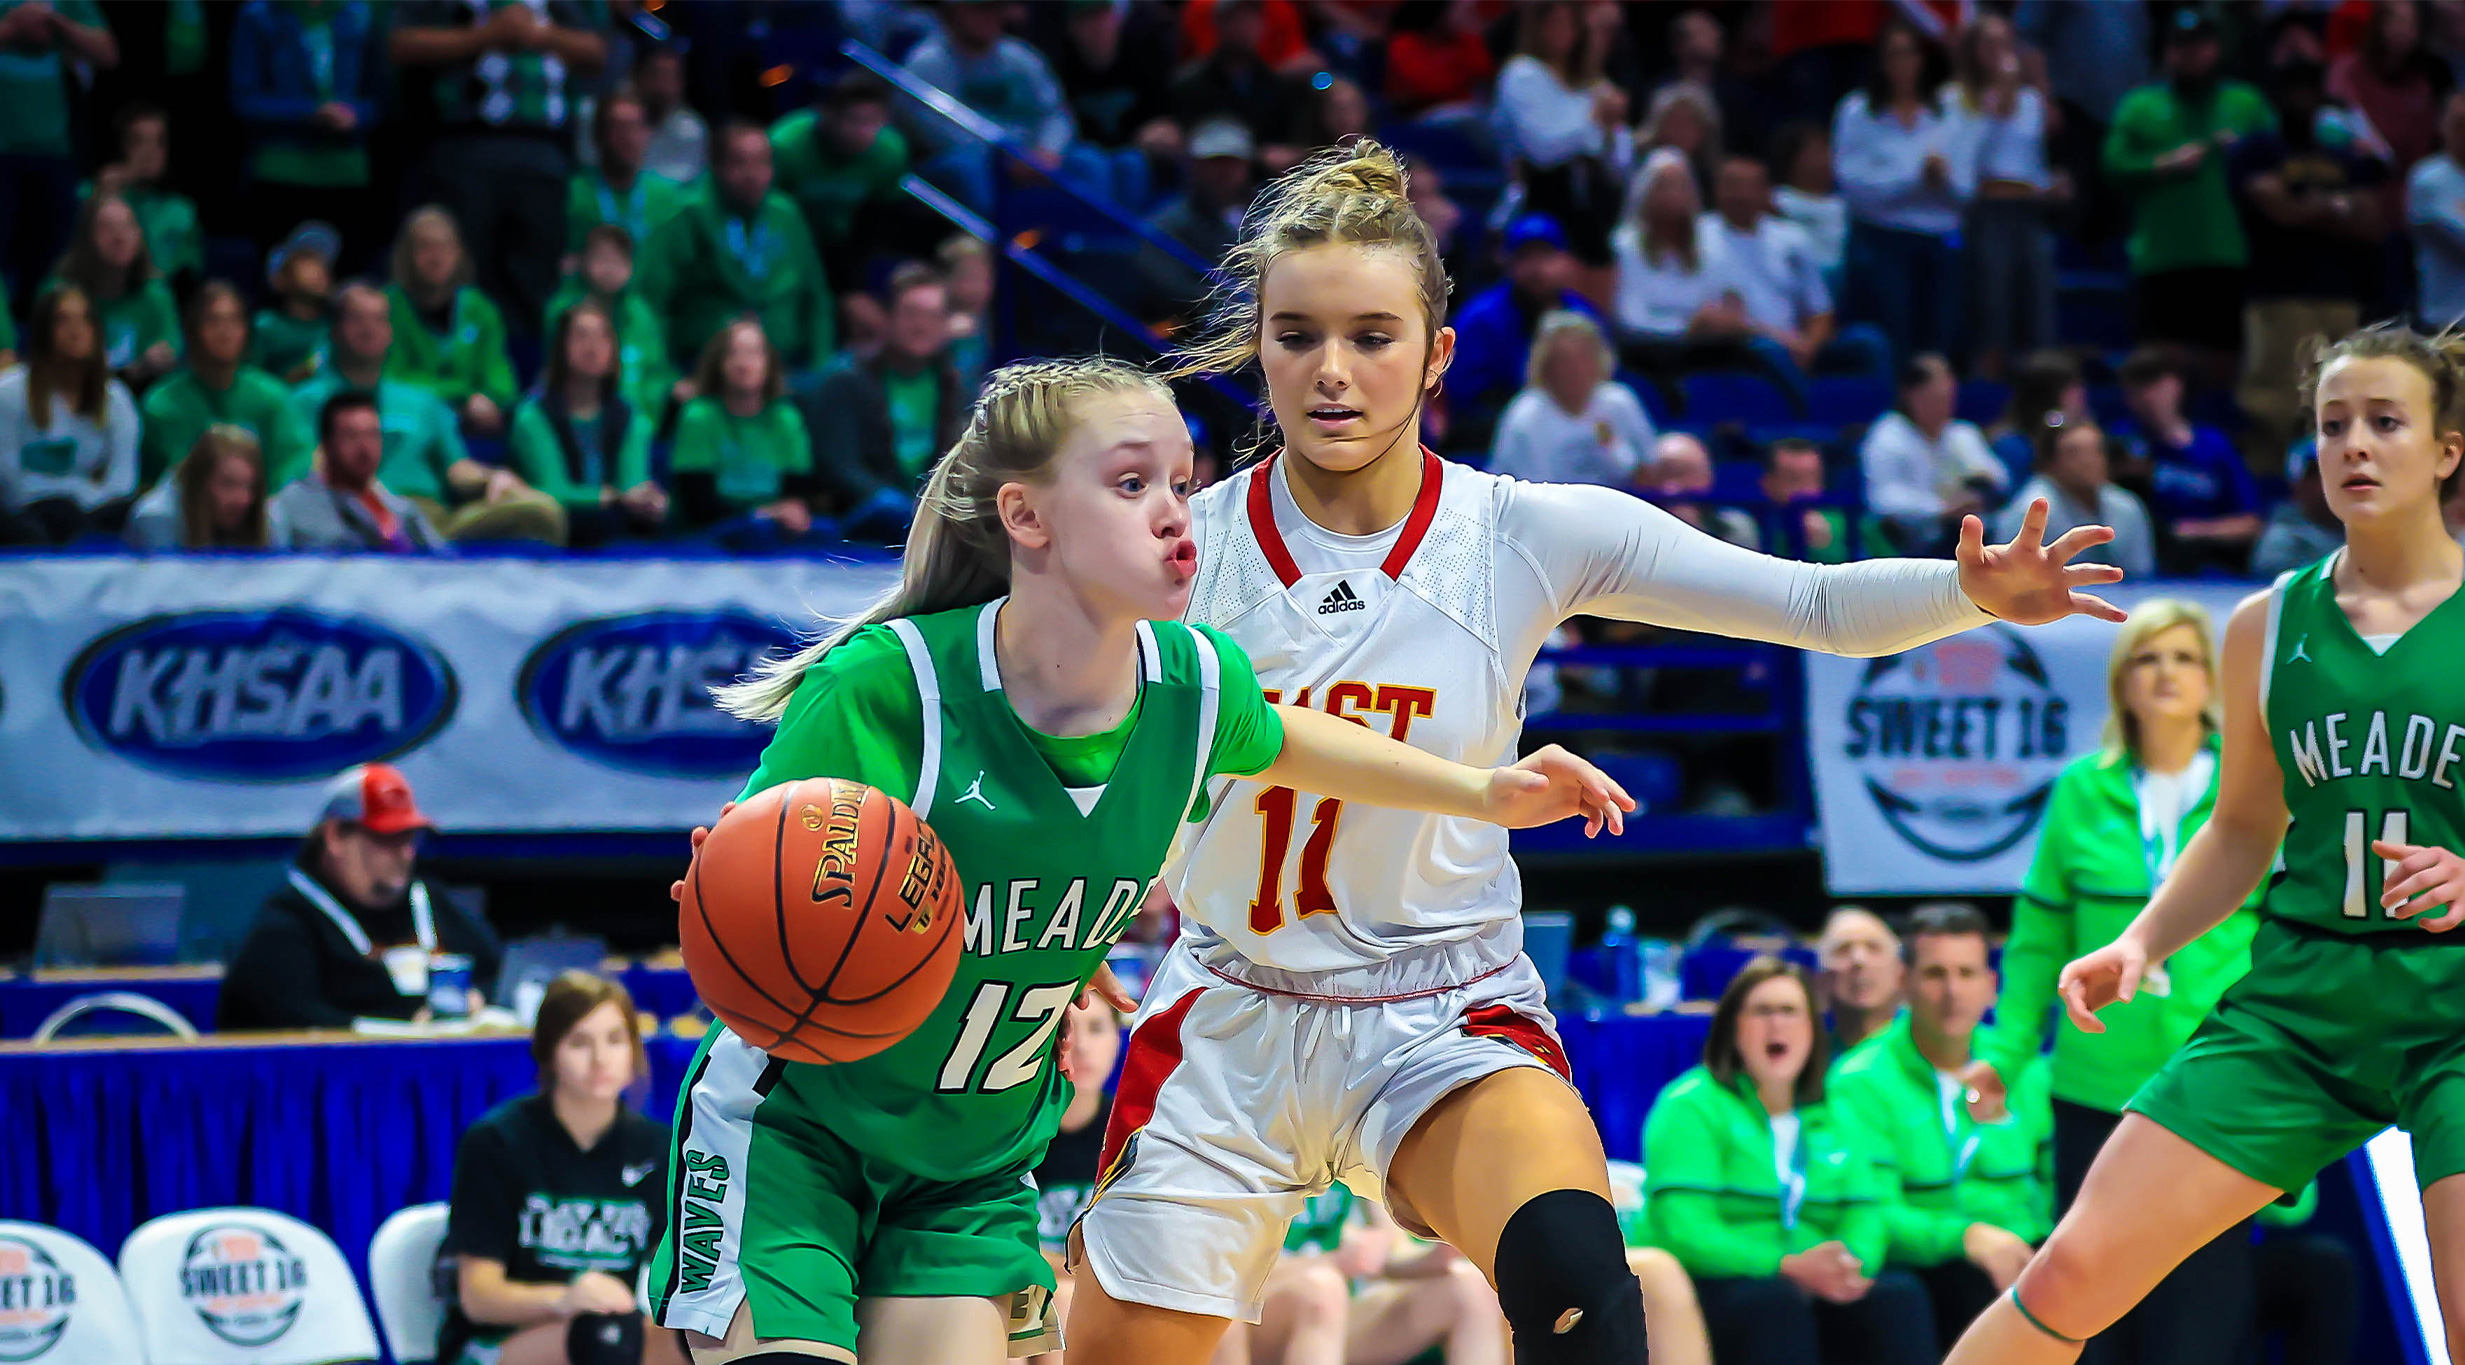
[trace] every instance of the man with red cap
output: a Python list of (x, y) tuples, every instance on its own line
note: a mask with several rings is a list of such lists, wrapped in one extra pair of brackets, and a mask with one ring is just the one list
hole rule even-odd
[(327, 785), (318, 821), (304, 840), (282, 886), (270, 896), (227, 970), (219, 1006), (219, 1029), (347, 1028), (362, 1018), (405, 1020), (426, 1018), (430, 961), (441, 953), (468, 957), (474, 985), (484, 990), (492, 983), (501, 953), (492, 929), (413, 874), (420, 841), (433, 824), (417, 807), (408, 780), (391, 765), (372, 763), (347, 768)]

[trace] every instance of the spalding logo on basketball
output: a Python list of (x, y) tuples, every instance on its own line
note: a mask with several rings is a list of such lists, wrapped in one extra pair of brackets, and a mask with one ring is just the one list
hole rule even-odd
[(1843, 755), (1853, 762), (1878, 813), (1907, 843), (1936, 859), (1976, 863), (1999, 855), (2032, 829), (2069, 754), (2068, 707), (2035, 651), (2012, 629), (1998, 625), (1869, 662), (1848, 704)]
[(0, 1236), (0, 1362), (26, 1362), (40, 1359), (56, 1345), (69, 1327), (76, 1298), (75, 1278), (58, 1266), (48, 1253), (37, 1244), (16, 1237)]
[(208, 1227), (190, 1239), (181, 1268), (181, 1295), (217, 1337), (248, 1349), (265, 1346), (280, 1338), (297, 1320), (305, 1303), (307, 1280), (304, 1260), (291, 1254), (272, 1233), (245, 1225), (227, 1224)]

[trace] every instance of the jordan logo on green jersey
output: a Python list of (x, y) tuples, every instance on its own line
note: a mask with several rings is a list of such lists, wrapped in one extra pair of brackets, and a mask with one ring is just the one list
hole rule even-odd
[(995, 809), (994, 804), (983, 794), (982, 789), (985, 778), (985, 772), (980, 770), (971, 784), (952, 804), (962, 804), (972, 800), (979, 803), (987, 810)]
[(2307, 634), (2298, 638), (2287, 656), (2286, 661), (2290, 663), (2296, 661), (2313, 662), (2307, 652)]

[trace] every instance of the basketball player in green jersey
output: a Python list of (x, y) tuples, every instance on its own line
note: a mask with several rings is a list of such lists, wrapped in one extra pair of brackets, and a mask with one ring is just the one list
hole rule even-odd
[(2374, 327), (2321, 348), (2304, 396), (2315, 413), (2320, 472), (2329, 505), (2346, 527), (2346, 546), (2239, 605), (2221, 651), (2226, 724), (2216, 807), (2150, 903), (2118, 940), (2066, 966), (2059, 986), (2073, 1021), (2095, 1033), (2094, 1010), (2135, 995), (2146, 971), (2234, 912), (2282, 851), (2282, 872), (2265, 894), (2249, 973), (2127, 1107), (2065, 1217), (2013, 1286), (1968, 1328), (1946, 1365), (2036, 1365), (2070, 1361), (2186, 1256), (2393, 1123), (2411, 1133), (2451, 1358), (2465, 1356), (2465, 942), (2431, 937), (2465, 921), (2465, 597), (2465, 556), (2439, 512), (2465, 458), (2456, 405), (2465, 383), (2465, 339)]
[(1240, 648), (1212, 630), (1179, 624), (1196, 564), (1188, 511), (1192, 445), (1168, 389), (1117, 362), (1020, 364), (995, 374), (923, 493), (898, 588), (861, 622), (719, 694), (734, 714), (780, 724), (746, 790), (819, 775), (852, 778), (906, 799), (946, 842), (969, 893), (960, 968), (939, 1007), (910, 1037), (867, 1059), (829, 1066), (780, 1061), (721, 1028), (704, 1041), (679, 1100), (670, 1175), (672, 1228), (651, 1270), (657, 1322), (683, 1331), (699, 1365), (863, 1360), (866, 1365), (981, 1365), (1050, 1348), (1050, 1268), (1039, 1248), (1033, 1171), (1071, 1094), (1054, 1059), (1057, 1027), (1140, 905), (1208, 777), (1262, 772), (1312, 791), (1528, 825), (1579, 814), (1615, 831), (1632, 802), (1593, 766), (1555, 748), (1494, 771), (1461, 766), (1323, 713), (1268, 705)]

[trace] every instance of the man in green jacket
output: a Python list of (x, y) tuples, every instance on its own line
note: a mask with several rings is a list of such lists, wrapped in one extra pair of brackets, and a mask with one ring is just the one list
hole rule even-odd
[(2135, 283), (2135, 313), (2141, 339), (2186, 342), (2219, 354), (2239, 352), (2244, 267), (2248, 258), (2247, 243), (2227, 171), (2228, 152), (2237, 138), (2277, 126), (2273, 109), (2254, 86), (2219, 75), (2219, 41), (2206, 11), (2193, 5), (2176, 11), (2165, 38), (2165, 81), (2134, 89), (2118, 105), (2101, 154), (2107, 178), (2133, 203), (2134, 217), (2127, 248)]
[(855, 234), (859, 212), (866, 204), (892, 200), (910, 165), (910, 152), (903, 134), (890, 124), (890, 91), (878, 78), (861, 71), (845, 74), (830, 86), (819, 108), (793, 113), (772, 126), (769, 134), (779, 189), (800, 207), (819, 252), (843, 282), (856, 263), (847, 249)]
[(754, 313), (795, 379), (809, 377), (835, 350), (835, 307), (831, 289), (800, 211), (784, 195), (774, 192), (770, 142), (763, 128), (733, 121), (720, 133), (713, 175), (656, 230), (639, 263), (639, 288), (662, 317), (679, 368), (691, 373), (705, 343), (733, 317)]
[(1977, 1059), (1971, 1045), (1996, 991), (1983, 915), (1964, 903), (1938, 903), (1913, 913), (1903, 942), (1908, 968), (1908, 1010), (1836, 1066), (1829, 1080), (1834, 1104), (1867, 1150), (1888, 1190), (1889, 1263), (1909, 1269), (1928, 1284), (1940, 1341), (1952, 1342), (1996, 1293), (2009, 1287), (2053, 1224), (2049, 1177), (2051, 1122), (2042, 1064), (2019, 1069), (2004, 1094), (1974, 1092), (1962, 1073)]

